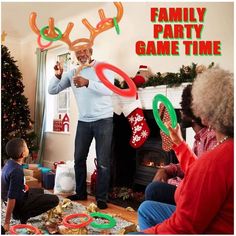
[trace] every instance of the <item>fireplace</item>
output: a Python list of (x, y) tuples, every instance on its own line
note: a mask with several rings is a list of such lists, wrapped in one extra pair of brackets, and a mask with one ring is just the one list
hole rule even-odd
[[(114, 115), (114, 129), (113, 140), (112, 163), (112, 179), (111, 183), (112, 187), (122, 186), (131, 187), (135, 185), (140, 185), (145, 186), (149, 184), (152, 180), (155, 175), (156, 171), (160, 168), (171, 163), (179, 163), (173, 151), (166, 152), (161, 148), (162, 143), (160, 135), (160, 130), (153, 116), (152, 110), (144, 110), (144, 115), (146, 119), (148, 125), (150, 129), (150, 135), (144, 144), (144, 145), (137, 149), (132, 148), (129, 144), (129, 140), (131, 136), (131, 129), (128, 122), (127, 118), (122, 115)], [(179, 122), (180, 116), (180, 111), (176, 110), (177, 117)], [(185, 130), (182, 130), (183, 135), (185, 139)]]
[(155, 175), (157, 170), (168, 164), (174, 161), (171, 161), (171, 157), (170, 152), (165, 152), (161, 147), (161, 141), (151, 137), (145, 143), (142, 147), (136, 150), (136, 167), (134, 179), (134, 184), (146, 185), (150, 183)]

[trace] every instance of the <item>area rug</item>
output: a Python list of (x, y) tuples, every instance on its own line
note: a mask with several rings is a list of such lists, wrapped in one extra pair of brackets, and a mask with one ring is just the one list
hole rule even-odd
[[(136, 231), (136, 226), (131, 222), (129, 222), (119, 217), (112, 215), (113, 217), (116, 221), (116, 226), (108, 230), (105, 230), (94, 228), (90, 225), (86, 227), (87, 229), (87, 234), (123, 234), (128, 232), (132, 232)], [(44, 214), (43, 214), (36, 217), (33, 217), (28, 220), (27, 224), (31, 224), (31, 225), (40, 229), (43, 235), (44, 234), (48, 234), (48, 232), (44, 224), (43, 217), (44, 219)], [(72, 207), (69, 208), (64, 210), (65, 214), (68, 215), (78, 213), (82, 213), (86, 212), (86, 207), (79, 203), (75, 202), (72, 201)], [(1, 203), (1, 219), (4, 220), (5, 216), (6, 208), (5, 204)], [(10, 226), (14, 225), (19, 224), (21, 223), (17, 220), (11, 219)], [(63, 197), (59, 196), (60, 201), (63, 201)], [(46, 190), (45, 189), (45, 193), (51, 193)], [(129, 214), (129, 212), (126, 213)]]

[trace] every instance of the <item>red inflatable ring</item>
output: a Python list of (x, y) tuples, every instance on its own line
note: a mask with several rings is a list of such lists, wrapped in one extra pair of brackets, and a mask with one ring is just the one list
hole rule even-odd
[(37, 39), (37, 42), (40, 48), (43, 49), (44, 49), (50, 46), (53, 42), (51, 41), (48, 43), (43, 45), (41, 42), (41, 35), (39, 35)]
[[(62, 224), (63, 222), (63, 225), (69, 228), (78, 228), (76, 229), (84, 227), (90, 224), (93, 220), (93, 218), (86, 214), (82, 213), (78, 213), (76, 214), (72, 214), (65, 217), (64, 218)], [(88, 219), (86, 221), (79, 224), (69, 223), (69, 219), (70, 220), (74, 218), (78, 218), (79, 217), (84, 217)]]
[(111, 23), (113, 19), (111, 18), (106, 18), (102, 20), (96, 25), (96, 29), (99, 29), (100, 26), (110, 21)]
[(33, 233), (38, 235), (41, 234), (40, 230), (37, 228), (31, 225), (23, 224), (20, 224), (12, 226), (10, 228), (10, 233), (15, 235), (17, 234), (16, 230), (19, 229), (29, 229), (29, 230), (33, 231)]
[[(100, 63), (94, 67), (97, 75), (104, 85), (114, 92), (122, 96), (131, 97), (137, 96), (136, 95), (136, 86), (129, 76), (124, 72), (118, 68), (110, 64), (104, 63)], [(127, 89), (121, 89), (117, 87), (110, 82), (108, 81), (103, 72), (106, 69), (110, 70), (120, 75), (127, 83), (129, 88)]]

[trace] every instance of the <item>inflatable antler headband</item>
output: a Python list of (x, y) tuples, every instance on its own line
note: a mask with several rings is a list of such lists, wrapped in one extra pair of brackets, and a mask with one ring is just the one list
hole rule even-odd
[(123, 7), (121, 3), (122, 2), (114, 2), (114, 4), (117, 9), (117, 16), (113, 18), (106, 18), (105, 14), (103, 10), (104, 9), (99, 9), (100, 22), (94, 27), (89, 23), (87, 19), (83, 19), (82, 22), (85, 26), (90, 32), (90, 37), (88, 38), (79, 38), (73, 41), (71, 41), (70, 36), (69, 38), (71, 32), (74, 25), (72, 22), (68, 23), (67, 27), (64, 33), (62, 34), (59, 29), (54, 26), (54, 18), (50, 17), (48, 26), (44, 27), (40, 30), (39, 29), (36, 24), (36, 18), (37, 14), (34, 12), (32, 12), (29, 19), (29, 23), (32, 30), (34, 32), (40, 37), (40, 36), (44, 36), (43, 38), (49, 41), (53, 41), (60, 40), (64, 42), (69, 46), (69, 50), (74, 51), (80, 50), (92, 47), (94, 43), (94, 39), (95, 39), (97, 35), (117, 25), (121, 19), (123, 15)]

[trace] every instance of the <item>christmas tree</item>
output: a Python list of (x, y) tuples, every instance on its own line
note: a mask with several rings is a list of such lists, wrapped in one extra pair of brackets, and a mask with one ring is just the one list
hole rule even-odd
[(12, 58), (8, 49), (6, 46), (1, 45), (1, 68), (2, 66), (1, 75), (1, 104), (2, 110), (1, 114), (2, 130), (1, 152), (2, 160), (1, 164), (3, 165), (4, 161), (8, 158), (5, 151), (5, 147), (8, 141), (14, 138), (23, 138), (26, 142), (28, 146), (30, 153), (38, 149), (37, 143), (37, 139), (36, 135), (33, 131), (32, 121), (30, 117), (30, 112), (28, 104), (28, 100), (23, 94), (24, 90), (24, 86), (22, 82), (22, 74), (15, 63), (17, 62)]

